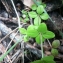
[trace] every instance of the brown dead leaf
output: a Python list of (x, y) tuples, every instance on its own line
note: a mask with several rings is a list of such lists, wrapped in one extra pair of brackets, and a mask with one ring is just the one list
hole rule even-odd
[(34, 0), (22, 0), (23, 4), (29, 7), (30, 7), (34, 4), (33, 1)]

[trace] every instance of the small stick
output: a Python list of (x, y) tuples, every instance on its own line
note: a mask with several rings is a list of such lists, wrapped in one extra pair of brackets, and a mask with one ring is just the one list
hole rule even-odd
[(52, 46), (49, 40), (47, 39), (49, 45), (52, 49)]
[(11, 41), (9, 43), (6, 49), (6, 52), (7, 50), (15, 37), (17, 35), (18, 31), (17, 31), (15, 35)]
[(18, 27), (12, 31), (0, 40), (0, 43), (12, 33), (18, 29)]

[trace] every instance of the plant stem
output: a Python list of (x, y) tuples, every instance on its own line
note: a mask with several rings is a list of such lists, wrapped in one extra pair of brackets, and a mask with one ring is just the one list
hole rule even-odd
[(18, 23), (19, 29), (21, 27), (20, 24), (20, 18), (17, 11), (14, 3), (13, 0), (11, 0), (12, 5), (14, 9), (18, 19)]
[(40, 34), (41, 46), (42, 57), (43, 59), (43, 47), (42, 38), (42, 34), (40, 32)]

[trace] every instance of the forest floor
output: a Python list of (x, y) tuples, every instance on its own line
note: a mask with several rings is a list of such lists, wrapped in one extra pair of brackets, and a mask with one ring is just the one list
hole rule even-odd
[[(33, 61), (38, 60), (40, 59), (42, 55), (41, 52), (41, 48), (40, 44), (37, 44), (35, 40), (35, 38), (28, 39), (30, 40), (27, 42), (23, 41), (22, 37), (24, 36), (22, 35), (20, 35), (18, 27), (19, 27), (18, 22), (18, 18), (16, 16), (15, 10), (12, 6), (12, 5), (11, 1), (6, 0), (8, 1), (2, 0), (0, 2), (0, 62), (3, 63), (29, 63)], [(44, 55), (46, 56), (51, 55), (52, 43), (54, 40), (58, 40), (60, 43), (59, 47), (55, 49), (59, 50), (58, 51), (58, 55), (54, 57), (54, 61), (57, 63), (63, 63), (63, 4), (61, 0), (55, 0), (57, 1), (53, 0), (44, 0), (42, 1), (46, 4), (46, 8), (45, 9), (49, 15), (51, 19), (49, 19), (46, 21), (45, 22), (49, 31), (52, 31), (55, 35), (55, 37), (54, 38), (45, 40), (44, 44), (43, 42)], [(33, 22), (33, 19), (31, 19), (29, 21), (25, 22), (22, 21), (21, 17), (23, 16), (22, 11), (23, 10), (25, 9), (27, 11), (31, 11), (30, 8), (30, 6), (26, 8), (26, 5), (22, 2), (20, 0), (16, 0), (16, 1), (14, 0), (14, 1), (16, 8), (18, 12), (18, 14), (20, 18), (21, 21), (20, 22), (21, 27), (26, 28), (30, 25), (30, 22), (32, 20)], [(8, 11), (10, 8), (10, 12)], [(5, 4), (6, 2), (6, 5), (3, 5)], [(28, 4), (31, 5), (31, 3)], [(16, 43), (17, 41), (18, 43), (18, 44)], [(8, 6), (7, 8), (5, 7)], [(3, 3), (4, 1), (4, 4)]]

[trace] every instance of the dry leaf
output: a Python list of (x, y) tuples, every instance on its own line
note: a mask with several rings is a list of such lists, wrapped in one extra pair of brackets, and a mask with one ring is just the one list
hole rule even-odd
[(34, 0), (22, 0), (23, 4), (29, 7), (30, 7), (34, 4), (33, 1)]

